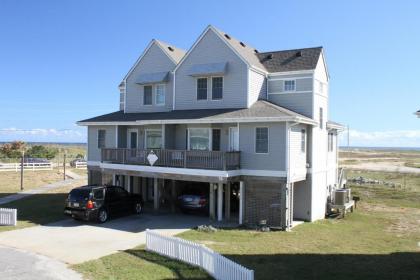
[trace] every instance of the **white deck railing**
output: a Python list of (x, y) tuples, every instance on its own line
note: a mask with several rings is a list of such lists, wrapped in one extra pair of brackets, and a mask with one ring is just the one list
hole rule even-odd
[[(24, 163), (23, 166), (24, 170), (30, 170), (34, 171), (43, 170), (52, 170), (53, 166), (51, 162), (48, 162), (44, 163)], [(0, 163), (0, 171), (13, 171), (17, 172), (20, 171), (21, 167), (21, 163)]]
[(9, 225), (16, 226), (17, 222), (17, 209), (1, 208), (0, 209), (0, 225)]
[(176, 259), (192, 265), (201, 267), (216, 279), (239, 280), (254, 280), (254, 271), (246, 268), (202, 245), (190, 241), (175, 237), (169, 237), (146, 229), (146, 249), (157, 253), (161, 255)]

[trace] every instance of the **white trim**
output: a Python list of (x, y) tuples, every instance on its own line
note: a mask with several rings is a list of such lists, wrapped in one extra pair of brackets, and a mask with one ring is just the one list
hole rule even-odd
[(279, 72), (272, 72), (268, 73), (269, 79), (272, 76), (291, 75), (300, 74), (313, 74), (315, 71), (315, 69), (311, 69), (313, 70), (299, 70), (295, 71)]
[(136, 148), (139, 148), (139, 129), (135, 128), (130, 128), (128, 129), (127, 130), (127, 148), (131, 148), (131, 135), (129, 135), (133, 132), (137, 133), (137, 143)]
[(242, 181), (240, 181), (240, 193), (239, 210), (239, 223), (240, 225), (243, 224), (244, 208), (244, 182)]
[(115, 143), (115, 147), (118, 148), (118, 139), (119, 141), (118, 136), (118, 125), (116, 125), (115, 130), (115, 140), (116, 138)]
[(176, 87), (175, 82), (176, 84), (176, 79), (175, 75), (173, 71), (171, 71), (171, 73), (173, 81), (173, 86), (172, 99), (173, 97), (172, 101), (173, 105), (172, 103), (172, 109), (175, 110), (175, 104), (176, 94), (175, 96)]
[(149, 42), (145, 49), (140, 56), (136, 61), (132, 67), (131, 67), (129, 71), (125, 76), (123, 79), (123, 81), (125, 84), (126, 87), (126, 81), (128, 77), (134, 70), (141, 60), (145, 55), (151, 47), (155, 42), (155, 40), (154, 39)]
[(197, 124), (228, 123), (244, 123), (267, 122), (284, 122), (289, 121), (302, 123), (312, 125), (318, 125), (317, 121), (308, 118), (300, 117), (270, 117), (248, 118), (241, 118), (236, 118), (210, 119), (187, 119), (165, 120), (144, 120), (124, 122), (77, 122), (77, 124), (81, 126), (98, 125), (104, 126), (111, 125), (141, 125), (164, 124)]
[[(258, 126), (254, 128), (254, 154), (260, 154), (265, 155), (269, 154), (270, 150), (269, 145), (270, 147), (270, 136), (269, 138), (270, 133), (269, 130), (270, 130), (268, 126)], [(256, 151), (256, 147), (257, 139), (256, 140), (257, 132), (257, 128), (267, 128), (267, 152), (263, 153), (259, 152)]]
[(310, 76), (304, 76), (302, 77), (296, 77), (280, 78), (268, 78), (268, 81), (286, 80), (290, 80), (295, 79), (293, 80), (304, 79), (311, 79), (314, 77)]
[(267, 94), (272, 95), (279, 95), (292, 94), (307, 93), (312, 93), (312, 91), (283, 91), (281, 92), (270, 92)]
[[(145, 149), (154, 149), (152, 148), (148, 148), (147, 145), (147, 133), (150, 132), (154, 131), (154, 132), (158, 131), (161, 132), (161, 145), (160, 149), (162, 148), (163, 142), (163, 133), (161, 128), (159, 129), (154, 129), (148, 128), (150, 129), (144, 129), (144, 145)], [(157, 147), (156, 149), (158, 149)]]
[(167, 167), (163, 167), (140, 165), (126, 165), (122, 164), (102, 163), (98, 161), (90, 161), (87, 165), (94, 166), (98, 166), (102, 168), (120, 170), (133, 171), (163, 173), (186, 175), (206, 176), (226, 178), (231, 177), (244, 175), (245, 176), (252, 176), (275, 177), (286, 177), (286, 171), (274, 170), (260, 170), (244, 169), (225, 171), (202, 169), (177, 168)]

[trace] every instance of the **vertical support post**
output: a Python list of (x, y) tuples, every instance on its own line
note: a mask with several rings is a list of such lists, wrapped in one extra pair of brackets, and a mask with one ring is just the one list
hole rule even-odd
[(20, 188), (22, 192), (24, 189), (23, 180), (24, 176), (23, 178), (24, 174), (24, 151), (22, 151), (21, 164), (21, 177), (20, 180), (21, 178), (20, 186), (21, 184)]
[(240, 198), (239, 205), (239, 224), (241, 225), (243, 224), (244, 210), (244, 182), (242, 181), (240, 181), (240, 187), (239, 194)]
[(154, 178), (154, 209), (156, 212), (159, 208), (159, 196), (158, 179), (156, 178)]
[(176, 182), (177, 181), (173, 180), (171, 182), (171, 212), (174, 213), (176, 212), (176, 201), (177, 197), (176, 188)]
[(231, 191), (231, 184), (229, 181), (226, 185), (225, 194), (225, 219), (228, 220), (230, 219), (230, 213)]
[(66, 180), (66, 153), (64, 153), (63, 162), (63, 180)]
[(142, 198), (144, 202), (148, 200), (147, 193), (147, 178), (143, 177), (141, 179)]
[(223, 219), (223, 183), (218, 183), (217, 194), (217, 219), (218, 221), (222, 221)]
[(209, 213), (210, 219), (215, 219), (215, 200), (214, 189), (214, 185), (215, 184), (211, 183), (209, 185)]

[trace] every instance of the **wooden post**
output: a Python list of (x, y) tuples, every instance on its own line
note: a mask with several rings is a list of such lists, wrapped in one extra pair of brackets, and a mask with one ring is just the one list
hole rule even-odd
[(214, 189), (214, 185), (215, 184), (211, 183), (209, 185), (209, 213), (210, 219), (215, 219), (215, 204)]
[(229, 181), (226, 185), (225, 194), (225, 219), (228, 220), (230, 219), (230, 207), (231, 189), (231, 184)]
[(24, 189), (23, 179), (24, 177), (23, 178), (24, 174), (24, 151), (22, 151), (21, 164), (21, 176), (20, 180), (21, 178), (20, 187), (21, 191), (25, 190)]
[(153, 196), (154, 200), (154, 209), (156, 212), (159, 208), (159, 196), (158, 179), (156, 178), (154, 178), (154, 198)]
[(222, 221), (223, 219), (223, 183), (218, 183), (217, 194), (217, 219), (218, 221)]
[(171, 182), (171, 209), (172, 213), (175, 213), (176, 211), (176, 201), (177, 197), (176, 188), (176, 182), (177, 181), (173, 180)]
[(64, 153), (63, 162), (63, 179), (66, 180), (66, 153)]
[(244, 194), (245, 196), (244, 187), (244, 182), (242, 181), (240, 181), (240, 188), (239, 193), (240, 197), (239, 206), (239, 224), (241, 225), (243, 224), (244, 208)]

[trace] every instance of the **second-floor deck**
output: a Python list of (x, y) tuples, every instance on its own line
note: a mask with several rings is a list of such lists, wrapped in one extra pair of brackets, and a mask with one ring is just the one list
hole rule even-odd
[[(156, 149), (138, 149), (116, 148), (105, 148), (101, 150), (101, 161), (103, 162), (120, 164), (141, 165), (178, 168), (205, 169), (214, 170), (234, 170), (240, 168), (240, 152), (238, 151), (227, 152), (217, 151), (180, 150)], [(157, 157), (156, 161), (151, 164), (151, 160), (153, 153)]]

